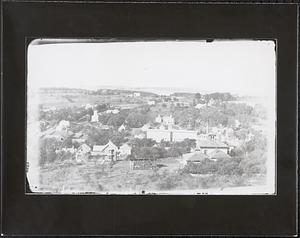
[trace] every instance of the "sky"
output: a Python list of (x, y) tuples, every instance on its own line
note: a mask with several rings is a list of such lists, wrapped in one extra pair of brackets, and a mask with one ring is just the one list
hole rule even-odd
[(90, 43), (69, 43), (43, 44), (30, 44), (28, 50), (28, 75), (27, 80), (28, 88), (49, 87), (62, 87), (96, 89), (104, 86), (134, 88), (177, 88), (183, 91), (190, 90), (196, 92), (229, 92), (244, 95), (262, 96), (273, 93), (275, 88), (275, 64), (276, 60), (275, 45), (273, 41), (238, 40), (230, 40), (226, 41), (214, 41), (209, 43), (204, 41), (167, 41)]

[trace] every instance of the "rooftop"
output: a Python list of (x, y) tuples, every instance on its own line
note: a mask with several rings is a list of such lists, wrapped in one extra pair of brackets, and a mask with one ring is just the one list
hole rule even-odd
[(227, 148), (229, 147), (225, 144), (219, 141), (211, 140), (205, 140), (199, 139), (201, 140), (197, 140), (197, 144), (199, 147), (203, 147), (208, 148), (206, 147), (210, 148), (208, 147), (213, 148)]
[(192, 156), (187, 159), (187, 161), (195, 162), (199, 161), (198, 162), (202, 161), (209, 158), (208, 157), (208, 156), (204, 154), (201, 152), (195, 152)]
[(221, 150), (213, 150), (213, 151), (209, 153), (209, 156), (214, 159), (220, 159), (227, 158), (231, 158), (229, 155)]

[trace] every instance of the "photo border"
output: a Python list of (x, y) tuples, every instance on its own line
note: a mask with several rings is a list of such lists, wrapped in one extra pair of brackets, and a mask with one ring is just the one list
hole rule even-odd
[[(298, 100), (298, 50), (299, 4), (287, 3), (199, 2), (182, 3), (178, 2), (139, 2), (131, 3), (90, 1), (85, 3), (77, 1), (6, 1), (1, 3), (2, 23), (1, 36), (1, 102), (1, 233), (8, 235), (127, 235), (210, 235), (293, 236), (297, 234), (298, 182), (297, 178), (298, 134), (297, 108)], [(24, 51), (24, 40), (26, 36), (41, 35), (61, 38), (66, 35), (78, 37), (94, 32), (99, 36), (105, 32), (110, 37), (114, 34), (119, 37), (127, 34), (133, 37), (149, 37), (152, 33), (157, 39), (166, 35), (173, 36), (188, 36), (199, 34), (201, 26), (210, 36), (205, 38), (227, 38), (229, 32), (234, 39), (238, 35), (259, 35), (263, 38), (269, 34), (278, 39), (277, 64), (277, 90), (277, 143), (278, 149), (277, 172), (277, 196), (221, 196), (137, 196), (133, 195), (83, 196), (24, 196), (24, 150), (24, 123), (20, 123), (24, 116)], [(196, 29), (193, 20), (204, 20), (208, 25), (199, 22)], [(175, 22), (179, 26), (175, 29), (166, 27)], [(167, 21), (156, 25), (158, 19)], [(247, 11), (247, 15), (241, 15), (240, 11)], [(62, 25), (55, 25), (58, 21)], [(142, 24), (146, 31), (141, 28)]]

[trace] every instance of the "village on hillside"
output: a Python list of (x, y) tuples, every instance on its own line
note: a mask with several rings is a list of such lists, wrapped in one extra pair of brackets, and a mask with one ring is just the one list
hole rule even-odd
[(124, 193), (131, 194), (166, 193), (170, 191), (199, 191), (204, 189), (265, 185), (266, 176), (267, 142), (266, 135), (266, 110), (258, 100), (248, 97), (242, 97), (228, 93), (185, 93), (177, 92), (166, 96), (149, 92), (129, 90), (105, 89), (91, 90), (60, 88), (40, 88), (39, 95), (41, 100), (39, 106), (39, 139), (40, 191), (56, 193)]

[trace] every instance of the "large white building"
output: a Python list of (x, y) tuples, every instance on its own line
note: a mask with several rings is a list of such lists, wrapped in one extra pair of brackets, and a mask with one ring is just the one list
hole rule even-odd
[(146, 136), (148, 139), (152, 139), (158, 142), (163, 141), (161, 140), (168, 141), (174, 141), (174, 142), (178, 141), (182, 141), (185, 139), (197, 139), (197, 131), (187, 130), (166, 129), (147, 129), (146, 132)]

